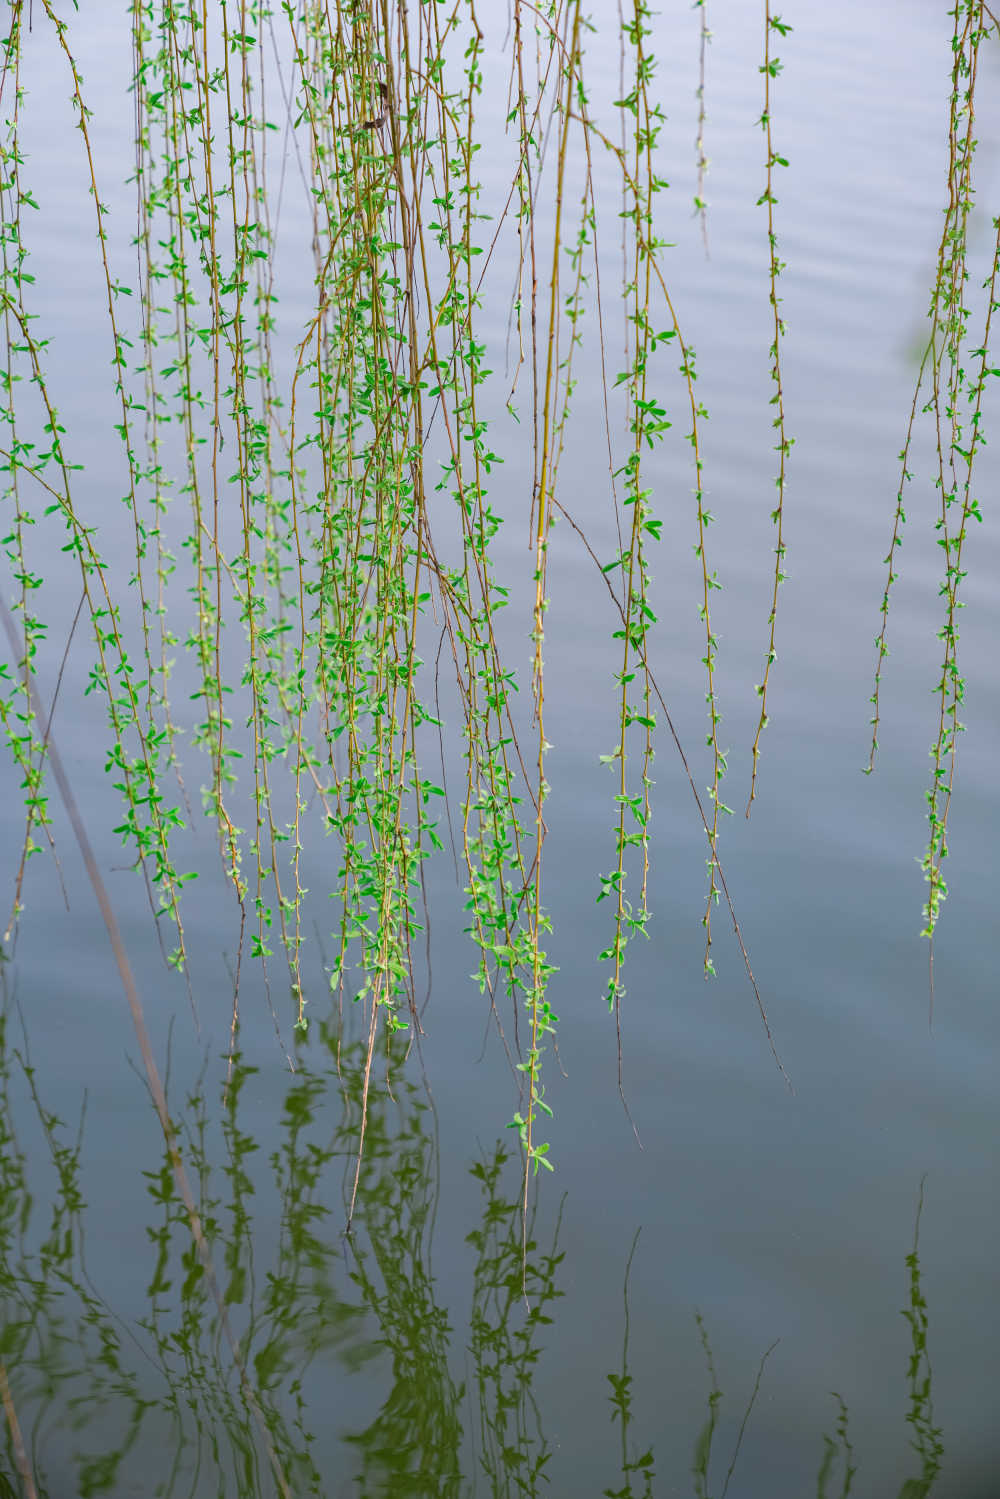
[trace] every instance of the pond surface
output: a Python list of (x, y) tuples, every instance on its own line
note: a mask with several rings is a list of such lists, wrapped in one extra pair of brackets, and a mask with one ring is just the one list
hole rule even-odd
[[(982, 458), (983, 523), (971, 540), (962, 641), (967, 689), (931, 1024), (920, 861), (934, 716), (938, 570), (928, 453), (918, 453), (902, 579), (894, 594), (879, 768), (867, 779), (869, 699), (885, 554), (943, 201), (950, 25), (939, 4), (841, 2), (821, 8), (792, 5), (774, 123), (790, 165), (779, 196), (789, 432), (788, 572), (757, 804), (727, 823), (721, 856), (790, 1089), (775, 1064), (722, 907), (716, 919), (716, 983), (701, 977), (704, 843), (670, 746), (659, 746), (651, 939), (632, 948), (622, 1015), (624, 1089), (641, 1146), (619, 1098), (614, 1024), (602, 1000), (597, 874), (611, 862), (611, 798), (596, 758), (608, 748), (613, 626), (583, 550), (553, 549), (547, 643), (551, 797), (546, 855), (561, 1069), (549, 1066), (553, 1173), (531, 1191), (529, 1248), (522, 1264), (515, 1085), (474, 981), (459, 888), (447, 857), (428, 871), (432, 974), (419, 1049), (379, 1066), (352, 1234), (345, 1237), (359, 1114), (360, 1017), (322, 999), (333, 863), (318, 840), (307, 853), (313, 1029), (295, 1045), (286, 994), (249, 967), (242, 978), (240, 1059), (227, 1077), (235, 909), (201, 830), (204, 871), (187, 916), (197, 1028), (183, 986), (163, 963), (139, 882), (121, 870), (98, 713), (64, 687), (54, 728), (119, 915), (228, 1316), (226, 1333), (172, 1178), (109, 945), (67, 824), (56, 821), (64, 895), (51, 860), (32, 862), (14, 958), (4, 965), (0, 1089), (3, 1345), (10, 1390), (40, 1489), (49, 1495), (270, 1495), (277, 1461), (293, 1494), (354, 1495), (839, 1495), (893, 1496), (1000, 1497), (997, 905), (1000, 565), (994, 450)], [(760, 16), (732, 0), (713, 0), (708, 74), (709, 258), (692, 217), (698, 14), (671, 0), (656, 23), (673, 209), (672, 293), (698, 351), (718, 595), (719, 673), (731, 803), (743, 811), (769, 600), (772, 487), (766, 241), (761, 209)], [(705, 738), (690, 480), (679, 454), (663, 461), (673, 554), (663, 568), (657, 665), (681, 739), (697, 753)], [(59, 215), (48, 214), (31, 266), (74, 369), (92, 358), (104, 315)], [(119, 15), (72, 21), (87, 86), (114, 99), (129, 40)], [(80, 377), (63, 390), (62, 416), (97, 491), (105, 448), (91, 384)], [(35, 133), (33, 177), (51, 203), (82, 194), (64, 174), (62, 103)], [(583, 443), (566, 454), (564, 481), (600, 541), (603, 497)], [(5, 879), (15, 871), (22, 828), (17, 777), (0, 768), (0, 844)], [(96, 121), (107, 173), (127, 177), (131, 142), (109, 113)], [(997, 119), (981, 121), (981, 203), (995, 205)], [(50, 694), (76, 602), (50, 628)], [(577, 420), (600, 420), (596, 375), (580, 385)], [(975, 233), (988, 246), (990, 210), (979, 208)], [(43, 51), (28, 92), (45, 88)], [(517, 494), (516, 451), (503, 480)]]

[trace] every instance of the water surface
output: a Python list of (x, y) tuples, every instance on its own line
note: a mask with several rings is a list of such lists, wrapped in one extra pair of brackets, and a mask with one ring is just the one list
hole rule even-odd
[[(551, 796), (546, 851), (561, 1072), (549, 1067), (553, 1175), (534, 1199), (524, 1309), (511, 1075), (473, 982), (460, 893), (447, 857), (429, 871), (433, 979), (419, 1055), (397, 1056), (376, 1091), (353, 1239), (343, 1238), (358, 1116), (357, 1021), (325, 1003), (322, 940), (310, 940), (314, 1031), (289, 1074), (258, 972), (244, 975), (240, 1067), (225, 1089), (234, 911), (202, 829), (204, 875), (186, 916), (200, 1032), (160, 956), (139, 882), (116, 867), (114, 795), (105, 786), (99, 709), (67, 694), (55, 727), (121, 920), (241, 1352), (261, 1402), (247, 1405), (168, 1172), (110, 951), (67, 826), (57, 825), (69, 911), (50, 862), (34, 861), (14, 960), (3, 967), (3, 1340), (12, 1393), (47, 1494), (272, 1493), (268, 1447), (285, 1463), (293, 1492), (331, 1494), (720, 1494), (766, 1350), (728, 1492), (748, 1496), (844, 1492), (845, 1418), (858, 1494), (913, 1497), (941, 1432), (940, 1499), (998, 1495), (996, 957), (998, 535), (995, 461), (983, 456), (984, 523), (972, 539), (962, 643), (968, 688), (930, 1026), (919, 858), (934, 709), (938, 569), (926, 451), (911, 492), (904, 575), (894, 597), (879, 773), (865, 779), (873, 644), (903, 436), (943, 201), (949, 24), (938, 6), (845, 2), (819, 12), (792, 5), (774, 126), (791, 163), (779, 202), (790, 432), (789, 565), (757, 807), (727, 824), (722, 856), (791, 1091), (774, 1064), (723, 910), (717, 914), (716, 983), (701, 978), (704, 844), (669, 744), (659, 746), (651, 941), (632, 945), (622, 1020), (626, 1095), (642, 1147), (618, 1099), (614, 1026), (602, 1002), (597, 873), (611, 861), (611, 797), (596, 757), (610, 748), (611, 620), (585, 554), (565, 535), (553, 550), (547, 641)], [(671, 3), (656, 24), (671, 188), (672, 291), (698, 352), (713, 543), (729, 801), (743, 811), (768, 608), (773, 478), (759, 96), (759, 16), (714, 0), (708, 90), (709, 259), (692, 216), (697, 14)], [(66, 359), (61, 409), (93, 493), (114, 492), (100, 396), (82, 374), (105, 332), (91, 265), (66, 231), (86, 195), (65, 166), (62, 96), (34, 125), (34, 173), (48, 204), (32, 265)], [(680, 442), (657, 462), (670, 545), (656, 579), (662, 624), (655, 665), (696, 766), (704, 732), (691, 481)], [(81, 13), (72, 22), (87, 86), (108, 96), (95, 127), (108, 174), (128, 175), (125, 25)], [(576, 514), (599, 546), (609, 529), (605, 481), (588, 443), (601, 409), (594, 368), (577, 393), (578, 432), (563, 469)], [(317, 934), (329, 931), (333, 859), (318, 841), (305, 854)], [(16, 777), (0, 770), (3, 866), (12, 877), (21, 831)], [(997, 131), (985, 118), (979, 235), (987, 242)], [(525, 471), (511, 427), (502, 501), (516, 516)], [(909, 1364), (926, 1309), (932, 1405)], [(281, 304), (292, 337), (312, 289), (306, 281)], [(50, 631), (50, 691), (75, 604)], [(594, 87), (613, 86), (614, 57), (593, 49)], [(501, 551), (526, 575), (520, 526), (511, 525)], [(527, 612), (504, 623), (527, 662)], [(506, 306), (498, 288), (491, 330), (501, 358)], [(39, 42), (35, 93), (52, 59)], [(302, 223), (291, 195), (281, 234)]]

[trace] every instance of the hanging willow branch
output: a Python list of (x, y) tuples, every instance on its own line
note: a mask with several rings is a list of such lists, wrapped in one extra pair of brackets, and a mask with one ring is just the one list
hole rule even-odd
[[(958, 738), (964, 727), (959, 717), (966, 683), (960, 669), (958, 615), (965, 606), (961, 594), (971, 522), (983, 521), (974, 483), (976, 460), (986, 440), (982, 406), (988, 381), (999, 374), (988, 351), (1000, 288), (1000, 217), (993, 220), (995, 236), (980, 330), (973, 335), (968, 328), (973, 314), (966, 292), (970, 276), (969, 218), (974, 204), (975, 120), (982, 45), (1000, 26), (982, 0), (959, 0), (952, 13), (946, 204), (928, 313), (930, 328), (918, 373), (905, 436), (881, 608), (882, 622), (877, 636), (869, 774), (875, 766), (880, 721), (883, 662), (889, 653), (887, 641), (890, 594), (899, 577), (898, 558), (906, 521), (905, 492), (911, 480), (910, 453), (919, 417), (928, 417), (933, 424), (937, 459), (934, 483), (939, 499), (934, 531), (945, 565), (939, 589), (945, 614), (937, 635), (944, 649), (935, 689), (938, 725), (931, 749), (932, 775), (927, 794), (929, 835), (921, 863), (928, 889), (922, 934), (932, 940), (947, 891), (942, 867), (948, 855), (948, 828), (955, 778)], [(931, 956), (931, 991), (933, 1004), (933, 960)], [(931, 387), (921, 406), (921, 392)]]

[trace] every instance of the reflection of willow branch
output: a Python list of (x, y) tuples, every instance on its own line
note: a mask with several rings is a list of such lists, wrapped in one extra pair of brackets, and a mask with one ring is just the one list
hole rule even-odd
[(755, 1378), (755, 1382), (740, 1425), (732, 1456), (721, 1493), (721, 1499), (726, 1499), (748, 1424), (758, 1396), (765, 1366), (768, 1359), (781, 1339), (776, 1339), (765, 1351), (760, 1360)]
[(838, 1418), (834, 1437), (823, 1434), (824, 1454), (817, 1477), (817, 1499), (829, 1499), (827, 1486), (842, 1456), (844, 1465), (841, 1485), (837, 1499), (848, 1499), (857, 1467), (854, 1461), (854, 1451), (848, 1435), (848, 1410), (845, 1402), (840, 1394), (833, 1392), (833, 1398), (838, 1402)]
[[(460, 1494), (461, 1388), (456, 1386), (448, 1367), (449, 1326), (445, 1310), (437, 1303), (430, 1263), (430, 1241), (438, 1187), (436, 1139), (424, 1129), (427, 1105), (415, 1098), (416, 1086), (403, 1079), (396, 1082), (399, 1128), (391, 1131), (386, 1120), (385, 1096), (368, 1091), (366, 1148), (358, 1181), (354, 1224), (352, 1277), (380, 1329), (380, 1345), (392, 1358), (393, 1387), (374, 1421), (365, 1430), (345, 1437), (359, 1453), (363, 1467), (355, 1480), (359, 1497), (377, 1494), (445, 1498)], [(360, 1108), (362, 1077), (352, 1073), (347, 1092)]]
[[(165, 1157), (158, 1172), (147, 1172), (149, 1195), (162, 1210), (160, 1226), (147, 1230), (157, 1252), (154, 1273), (147, 1290), (151, 1309), (143, 1325), (150, 1335), (169, 1391), (162, 1405), (173, 1423), (170, 1445), (173, 1454), (167, 1493), (188, 1482), (193, 1493), (203, 1479), (225, 1489), (229, 1470), (241, 1476), (243, 1491), (255, 1495), (266, 1491), (245, 1403), (231, 1390), (229, 1370), (221, 1357), (219, 1315), (202, 1270), (202, 1261), (188, 1231), (186, 1206), (179, 1197), (170, 1161)], [(204, 1093), (200, 1083), (187, 1098), (185, 1111), (176, 1124), (207, 1245), (214, 1254), (225, 1209), (214, 1185)], [(277, 1455), (274, 1414), (263, 1388), (258, 1389), (259, 1416)], [(230, 1313), (245, 1365), (250, 1368), (252, 1347), (239, 1331), (234, 1308)], [(295, 1482), (282, 1454), (278, 1456), (289, 1483)]]
[(927, 1342), (928, 1324), (927, 1304), (922, 1292), (919, 1258), (919, 1231), (923, 1205), (924, 1183), (922, 1178), (915, 1221), (913, 1249), (906, 1259), (909, 1276), (909, 1305), (902, 1313), (910, 1325), (911, 1337), (911, 1353), (908, 1365), (910, 1404), (907, 1420), (913, 1431), (913, 1446), (920, 1458), (921, 1470), (919, 1477), (906, 1480), (900, 1492), (900, 1499), (922, 1499), (929, 1494), (940, 1469), (944, 1450), (940, 1428), (933, 1425), (932, 1374)]
[(562, 1213), (561, 1206), (549, 1252), (540, 1255), (534, 1233), (537, 1197), (526, 1221), (522, 1218), (523, 1193), (509, 1200), (500, 1193), (500, 1178), (511, 1153), (498, 1143), (491, 1161), (474, 1165), (471, 1172), (480, 1182), (484, 1203), (482, 1226), (467, 1237), (477, 1252), (470, 1323), (471, 1345), (479, 1408), (480, 1464), (490, 1481), (492, 1499), (504, 1499), (513, 1494), (536, 1496), (550, 1454), (532, 1388), (534, 1369), (540, 1354), (536, 1341), (540, 1329), (552, 1322), (547, 1309), (564, 1293), (556, 1289), (556, 1271), (564, 1256), (557, 1249)]
[[(150, 1343), (136, 1346), (155, 1372), (155, 1393), (126, 1368), (115, 1320), (87, 1280), (82, 1248), (79, 1139), (67, 1146), (62, 1123), (44, 1109), (29, 1062), (22, 1065), (57, 1179), (50, 1227), (35, 1248), (27, 1162), (14, 1131), (5, 1010), (0, 1010), (0, 1356), (14, 1386), (39, 1494), (44, 1499), (46, 1446), (73, 1427), (99, 1433), (105, 1447), (94, 1455), (76, 1455), (76, 1491), (85, 1496), (121, 1491), (123, 1461), (131, 1450), (159, 1452), (158, 1492), (163, 1496), (226, 1493), (256, 1499), (273, 1491), (256, 1439), (258, 1421), (296, 1496), (327, 1496), (329, 1474), (320, 1474), (306, 1412), (307, 1374), (317, 1354), (333, 1349), (353, 1368), (388, 1343), (396, 1354), (404, 1343), (411, 1354), (408, 1389), (399, 1374), (384, 1417), (359, 1441), (380, 1464), (378, 1431), (402, 1451), (404, 1427), (417, 1433), (419, 1493), (458, 1494), (459, 1394), (447, 1377), (447, 1325), (434, 1303), (427, 1261), (434, 1158), (411, 1087), (402, 1085), (400, 1124), (386, 1125), (390, 1099), (381, 1092), (370, 1099), (373, 1154), (359, 1193), (359, 1231), (371, 1234), (377, 1270), (387, 1289), (379, 1293), (362, 1257), (354, 1277), (364, 1293), (363, 1305), (351, 1305), (332, 1282), (341, 1257), (330, 1227), (334, 1214), (330, 1164), (351, 1159), (365, 1047), (345, 1047), (339, 1060), (348, 1083), (343, 1120), (330, 1138), (327, 1103), (339, 1093), (336, 1037), (321, 1025), (301, 1066), (289, 1079), (270, 1169), (253, 1168), (258, 1142), (240, 1121), (246, 1086), (255, 1071), (235, 1055), (217, 1126), (200, 1080), (189, 1093), (173, 1147), (181, 1150), (207, 1247), (224, 1269), (220, 1289), (245, 1367), (252, 1369), (259, 1398), (251, 1412), (233, 1375), (214, 1288), (207, 1284), (200, 1247), (191, 1243), (189, 1202), (179, 1192), (170, 1153), (145, 1177), (160, 1219), (146, 1230), (153, 1253), (146, 1318), (137, 1324)], [(280, 1235), (260, 1291), (253, 1259), (273, 1212), (256, 1205), (269, 1187), (276, 1191)], [(379, 1341), (360, 1342), (361, 1327), (371, 1309), (379, 1316)], [(226, 1151), (219, 1166), (218, 1129)]]
[(46, 1451), (51, 1440), (65, 1442), (67, 1431), (100, 1430), (105, 1445), (99, 1454), (75, 1453), (78, 1493), (92, 1496), (115, 1488), (120, 1465), (137, 1442), (149, 1402), (141, 1397), (136, 1377), (122, 1362), (120, 1337), (105, 1303), (91, 1287), (83, 1259), (82, 1198), (79, 1188), (80, 1136), (70, 1145), (63, 1139), (64, 1124), (42, 1105), (30, 1060), (18, 1059), (55, 1174), (56, 1187), (47, 1231), (33, 1232), (34, 1195), (29, 1188), (26, 1158), (15, 1131), (11, 1078), (12, 1055), (6, 1038), (10, 1011), (5, 984), (0, 976), (0, 1338), (0, 1360), (16, 1393), (21, 1452), (11, 1420), (15, 1391), (8, 1389), (4, 1398), (8, 1428), (8, 1452), (20, 1474), (24, 1493), (45, 1496)]
[[(926, 1299), (923, 1295), (919, 1259), (919, 1235), (925, 1184), (921, 1179), (915, 1220), (913, 1249), (906, 1257), (908, 1275), (908, 1306), (901, 1311), (910, 1328), (911, 1350), (907, 1368), (909, 1407), (906, 1419), (913, 1432), (911, 1445), (920, 1459), (920, 1474), (903, 1480), (897, 1499), (927, 1499), (941, 1470), (944, 1449), (941, 1429), (933, 1424), (932, 1375), (927, 1338), (929, 1324)], [(844, 1462), (844, 1477), (837, 1499), (847, 1499), (857, 1468), (848, 1435), (848, 1409), (842, 1397), (834, 1393), (839, 1409), (836, 1437), (824, 1436), (824, 1454), (818, 1476), (817, 1499), (828, 1499), (827, 1485), (842, 1453)]]
[[(341, 1346), (355, 1334), (364, 1313), (346, 1303), (331, 1281), (338, 1255), (330, 1235), (317, 1231), (332, 1215), (320, 1192), (331, 1161), (352, 1151), (350, 1131), (344, 1124), (332, 1143), (320, 1144), (315, 1137), (336, 1067), (310, 1072), (305, 1055), (289, 1082), (283, 1105), (279, 1145), (269, 1160), (280, 1203), (280, 1233), (275, 1260), (258, 1295), (253, 1245), (259, 1226), (250, 1207), (260, 1185), (250, 1167), (258, 1141), (240, 1126), (240, 1107), (245, 1085), (256, 1071), (234, 1053), (224, 1090), (221, 1128), (226, 1150), (227, 1201), (216, 1191), (205, 1099), (200, 1090), (189, 1096), (184, 1125), (186, 1161), (199, 1189), (199, 1209), (210, 1246), (219, 1250), (225, 1273), (224, 1301), (231, 1317), (240, 1322), (240, 1347), (246, 1365), (253, 1368), (261, 1415), (271, 1442), (294, 1493), (324, 1495), (327, 1489), (313, 1455), (315, 1438), (305, 1422), (305, 1374), (318, 1353)], [(149, 1233), (158, 1255), (149, 1291), (152, 1314), (146, 1324), (170, 1390), (169, 1407), (174, 1423), (174, 1466), (167, 1492), (181, 1479), (181, 1465), (210, 1468), (205, 1480), (213, 1490), (250, 1496), (266, 1492), (266, 1475), (259, 1465), (246, 1406), (230, 1389), (230, 1376), (222, 1357), (220, 1319), (185, 1230), (187, 1217), (176, 1196), (170, 1164), (165, 1160), (158, 1174), (150, 1174), (150, 1194), (164, 1209), (161, 1225)], [(354, 1047), (341, 1056), (351, 1071), (363, 1062), (363, 1050)], [(337, 1046), (321, 1025), (317, 1031), (328, 1054)]]
[[(709, 1413), (697, 1440), (692, 1466), (697, 1499), (709, 1499), (708, 1478), (712, 1447), (718, 1420), (718, 1408), (722, 1399), (707, 1331), (701, 1314), (697, 1312), (695, 1318), (704, 1352), (712, 1386), (708, 1399)], [(758, 1396), (765, 1366), (771, 1354), (778, 1345), (778, 1338), (766, 1349), (759, 1362), (753, 1387), (739, 1427), (733, 1451), (719, 1499), (726, 1499), (747, 1428)]]
[[(6, 1043), (6, 1003), (0, 1015), (0, 1319), (0, 1388), (7, 1431), (7, 1447), (29, 1499), (37, 1499), (32, 1467), (26, 1451), (7, 1373), (7, 1361), (12, 1351), (23, 1353), (18, 1347), (19, 1337), (11, 1335), (11, 1322), (8, 1311), (8, 1298), (12, 1290), (21, 1288), (19, 1279), (12, 1271), (11, 1242), (15, 1235), (22, 1241), (30, 1202), (25, 1190), (24, 1158), (15, 1137), (9, 1111), (9, 1082)], [(6, 1499), (15, 1492), (5, 1474), (0, 1473), (0, 1490)], [(14, 1323), (20, 1333), (25, 1323)], [(0, 982), (6, 978), (0, 968)]]
[(704, 1321), (700, 1313), (696, 1312), (695, 1319), (704, 1353), (711, 1383), (711, 1387), (708, 1399), (708, 1416), (696, 1441), (692, 1466), (696, 1499), (708, 1499), (707, 1480), (713, 1442), (718, 1420), (718, 1406), (722, 1398), (722, 1391), (719, 1386), (712, 1351)]
[(10, 1390), (5, 1363), (0, 1359), (0, 1393), (11, 1443), (13, 1447), (16, 1464), (28, 1499), (37, 1499), (37, 1493), (31, 1468), (24, 1446), (19, 1421)]
[[(266, 1499), (274, 1488), (258, 1439), (258, 1419), (297, 1499), (328, 1499), (332, 1482), (309, 1421), (325, 1376), (316, 1359), (331, 1351), (349, 1371), (384, 1351), (391, 1360), (391, 1390), (373, 1423), (346, 1439), (361, 1467), (351, 1491), (358, 1499), (457, 1499), (476, 1486), (461, 1477), (463, 1393), (449, 1372), (450, 1328), (429, 1266), (438, 1184), (437, 1141), (417, 1087), (397, 1073), (394, 1098), (383, 1087), (369, 1094), (369, 1143), (359, 1187), (350, 1266), (357, 1293), (344, 1294), (341, 1245), (334, 1232), (337, 1166), (352, 1167), (365, 1061), (364, 1043), (342, 1048), (339, 1079), (334, 1027), (314, 1027), (286, 1087), (273, 1150), (265, 1163), (243, 1117), (255, 1069), (236, 1057), (216, 1115), (200, 1082), (190, 1092), (176, 1138), (211, 1255), (223, 1268), (219, 1289), (260, 1399), (251, 1411), (236, 1373), (170, 1156), (145, 1177), (161, 1221), (148, 1230), (153, 1262), (143, 1343), (105, 1302), (88, 1275), (84, 1251), (80, 1137), (44, 1106), (44, 1086), (27, 1049), (12, 1050), (4, 970), (0, 966), (0, 1366), (10, 1383), (0, 1400), (0, 1499), (27, 1496), (29, 1476), (38, 1496), (121, 1494), (137, 1465), (155, 1451), (160, 1499), (226, 1494), (233, 1499)], [(542, 1334), (558, 1298), (559, 1220), (547, 1251), (538, 1249), (534, 1208), (523, 1240), (518, 1182), (509, 1198), (501, 1188), (511, 1154), (500, 1146), (471, 1170), (482, 1191), (481, 1221), (467, 1239), (476, 1257), (468, 1343), (478, 1434), (476, 1460), (491, 1499), (533, 1499), (544, 1489), (550, 1456), (533, 1387)], [(922, 1187), (908, 1269), (908, 1422), (920, 1469), (899, 1488), (898, 1499), (928, 1499), (941, 1470), (943, 1447), (932, 1407), (927, 1313), (919, 1257)], [(626, 1262), (621, 1372), (610, 1375), (612, 1418), (620, 1423), (622, 1487), (603, 1490), (608, 1499), (652, 1499), (653, 1447), (634, 1457), (630, 1277), (638, 1236)], [(824, 1436), (816, 1499), (850, 1499), (857, 1470), (845, 1401), (839, 1395), (835, 1436)], [(710, 1499), (710, 1471), (722, 1397), (705, 1323), (696, 1318), (709, 1373), (708, 1417), (696, 1441), (692, 1469), (695, 1499)], [(715, 1499), (726, 1498), (770, 1351), (762, 1358), (725, 1477), (711, 1486)], [(23, 1146), (24, 1112), (48, 1156), (39, 1160)], [(329, 1104), (343, 1097), (343, 1115), (331, 1130)], [(10, 1409), (23, 1435), (19, 1454)], [(281, 1225), (273, 1251), (269, 1224)]]
[(627, 1261), (623, 1289), (624, 1313), (624, 1326), (621, 1375), (607, 1375), (612, 1388), (611, 1401), (613, 1409), (613, 1419), (620, 1421), (621, 1435), (621, 1450), (622, 1488), (603, 1490), (608, 1499), (636, 1499), (632, 1484), (632, 1474), (641, 1474), (643, 1484), (642, 1499), (650, 1499), (654, 1474), (654, 1455), (651, 1447), (636, 1459), (629, 1458), (629, 1430), (632, 1418), (632, 1376), (629, 1369), (630, 1310), (629, 1285), (632, 1265), (641, 1229), (637, 1229)]

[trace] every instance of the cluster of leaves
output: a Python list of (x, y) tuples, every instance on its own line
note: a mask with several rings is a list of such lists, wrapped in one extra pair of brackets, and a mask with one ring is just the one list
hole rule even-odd
[[(0, 82), (0, 298), (6, 334), (0, 460), (8, 478), (2, 543), (14, 583), (15, 664), (0, 666), (0, 723), (25, 791), (25, 833), (7, 939), (22, 907), (25, 865), (51, 834), (44, 772), (49, 731), (31, 704), (39, 655), (47, 650), (48, 592), (74, 587), (94, 644), (85, 684), (107, 707), (106, 769), (124, 808), (116, 830), (143, 875), (160, 929), (174, 929), (169, 961), (186, 974), (188, 959), (177, 835), (191, 819), (182, 740), (202, 756), (201, 797), (238, 910), (238, 955), (286, 962), (296, 1029), (308, 1027), (301, 963), (307, 811), (315, 803), (337, 846), (332, 986), (368, 1008), (368, 1076), (380, 1034), (413, 1025), (426, 856), (443, 846), (439, 812), (464, 860), (467, 927), (478, 952), (477, 979), (520, 1081), (515, 1127), (529, 1173), (547, 1165), (543, 1057), (556, 1028), (544, 877), (546, 766), (545, 642), (552, 526), (565, 518), (590, 551), (614, 607), (616, 743), (601, 759), (613, 775), (612, 850), (596, 899), (610, 912), (605, 999), (619, 1022), (628, 941), (648, 932), (654, 733), (670, 717), (649, 661), (655, 612), (651, 555), (662, 534), (658, 459), (675, 419), (661, 384), (663, 352), (676, 355), (693, 475), (707, 710), (708, 805), (691, 782), (708, 845), (705, 970), (712, 974), (712, 911), (726, 889), (718, 853), (724, 772), (711, 601), (719, 582), (709, 563), (696, 356), (674, 311), (656, 222), (663, 177), (651, 8), (640, 0), (621, 10), (620, 140), (598, 127), (583, 76), (588, 23), (579, 0), (514, 1), (507, 126), (514, 159), (506, 203), (487, 221), (478, 169), (485, 38), (473, 5), (384, 8), (353, 0), (221, 0), (212, 25), (195, 0), (132, 0), (135, 230), (131, 246), (116, 240), (70, 28), (51, 0), (40, 5), (72, 105), (107, 317), (107, 414), (118, 435), (124, 529), (78, 477), (58, 405), (58, 366), (34, 308), (28, 227), (39, 205), (24, 174), (26, 6), (11, 0)], [(984, 335), (970, 362), (965, 287), (979, 48), (989, 29), (984, 5), (964, 0), (954, 10), (951, 183), (925, 366), (933, 375), (946, 613), (927, 856), (927, 932), (938, 918), (962, 684), (956, 623), (968, 522), (981, 517), (972, 486), (1000, 251), (994, 257)], [(530, 692), (520, 706), (499, 626), (511, 592), (495, 548), (508, 507), (489, 493), (499, 462), (483, 320), (484, 277), (504, 232), (517, 238), (512, 318), (518, 356), (507, 408), (531, 432), (530, 555)], [(586, 318), (596, 312), (602, 374), (607, 350), (592, 152), (610, 157), (621, 188), (621, 370), (604, 384), (614, 555), (600, 560), (566, 502), (560, 478)], [(774, 327), (770, 352), (778, 473), (776, 564), (750, 798), (755, 790), (784, 560), (785, 418), (774, 176), (787, 162), (772, 142), (771, 89), (782, 68), (772, 48), (791, 28), (766, 6), (763, 67), (770, 298)], [(297, 263), (313, 291), (296, 336), (281, 338), (279, 219), (299, 211)], [(447, 648), (465, 763), (458, 829), (449, 806), (438, 667)], [(703, 207), (705, 14), (702, 6), (698, 206)], [(883, 612), (902, 529), (906, 451)], [(302, 178), (297, 211), (285, 178), (293, 160)], [(117, 274), (124, 255), (139, 265), (134, 287)], [(428, 745), (441, 750), (441, 775), (427, 775)], [(514, 1015), (509, 1041), (497, 999)]]
[(961, 595), (971, 523), (983, 521), (974, 485), (976, 461), (986, 441), (982, 405), (989, 380), (999, 374), (989, 354), (993, 315), (1000, 309), (1000, 218), (992, 219), (995, 233), (979, 329), (969, 332), (974, 308), (969, 300), (970, 258), (969, 221), (974, 202), (975, 120), (983, 43), (1000, 29), (989, 8), (978, 0), (957, 0), (952, 12), (951, 83), (949, 94), (947, 195), (928, 314), (930, 327), (917, 378), (900, 461), (901, 467), (881, 608), (882, 621), (876, 645), (871, 748), (867, 770), (873, 770), (878, 743), (883, 663), (889, 652), (887, 637), (890, 594), (899, 576), (898, 548), (902, 547), (912, 448), (919, 414), (930, 418), (936, 449), (934, 485), (938, 495), (935, 538), (945, 565), (939, 590), (945, 616), (937, 633), (944, 652), (936, 685), (937, 729), (931, 749), (932, 773), (927, 793), (929, 835), (921, 862), (927, 887), (923, 935), (932, 939), (947, 891), (943, 868), (948, 852), (948, 827), (966, 682), (959, 665), (959, 611), (965, 607)]

